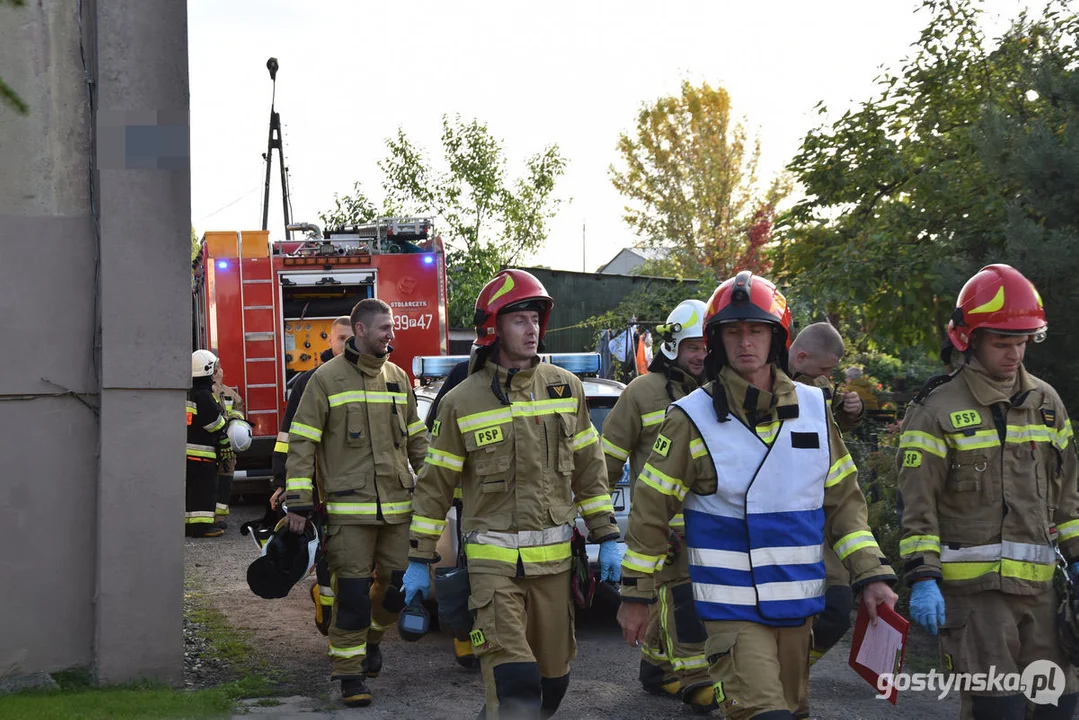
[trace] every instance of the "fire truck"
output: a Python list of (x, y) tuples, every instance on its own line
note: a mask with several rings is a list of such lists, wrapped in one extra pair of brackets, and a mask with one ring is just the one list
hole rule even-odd
[(333, 319), (348, 314), (360, 299), (375, 297), (388, 303), (394, 312), (393, 361), (411, 375), (414, 357), (447, 354), (449, 338), (445, 254), (441, 239), (432, 233), (432, 218), (380, 218), (374, 222), (325, 232), (310, 224), (288, 225), (288, 232), (306, 232), (304, 240), (270, 241), (268, 231), (207, 231), (193, 265), (193, 347), (213, 350), (220, 360), (225, 384), (239, 389), (254, 436), (251, 448), (237, 458), (236, 493), (269, 488), (262, 478), (270, 476), (272, 451), (286, 403), (290, 382), (296, 375), (318, 366), (321, 352), (329, 347), (328, 339)]

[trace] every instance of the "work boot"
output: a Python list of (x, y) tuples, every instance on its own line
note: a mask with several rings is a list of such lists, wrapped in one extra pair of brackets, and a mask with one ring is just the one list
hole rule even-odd
[(369, 644), (366, 649), (366, 655), (362, 663), (362, 668), (367, 678), (375, 678), (379, 675), (383, 663), (383, 659), (379, 644)]
[(372, 701), (372, 696), (365, 684), (362, 678), (349, 678), (341, 680), (341, 689), (342, 699), (345, 705), (351, 707), (360, 707), (369, 705)]
[(209, 538), (214, 538), (222, 536), (225, 534), (225, 530), (218, 527), (211, 527), (204, 533), (200, 536), (196, 537)]
[(693, 688), (688, 688), (683, 693), (683, 700), (695, 713), (702, 714), (707, 714), (718, 707), (712, 685), (700, 685)]

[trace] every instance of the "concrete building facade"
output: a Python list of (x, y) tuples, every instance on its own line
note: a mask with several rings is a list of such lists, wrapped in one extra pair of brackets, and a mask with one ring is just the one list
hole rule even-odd
[(190, 381), (190, 185), (186, 3), (182, 0), (148, 3), (137, 0), (42, 0), (19, 7), (0, 5), (0, 74), (30, 105), (26, 116), (0, 104), (0, 307), (4, 308), (8, 350), (0, 384), (0, 452), (4, 462), (0, 569), (0, 679), (47, 673), (76, 666), (89, 667), (101, 683), (151, 676), (176, 682), (182, 675), (184, 400)]

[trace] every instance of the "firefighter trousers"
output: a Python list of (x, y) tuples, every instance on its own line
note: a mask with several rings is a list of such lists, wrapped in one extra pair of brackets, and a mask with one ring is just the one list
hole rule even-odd
[(526, 577), (509, 577), (485, 573), (470, 573), (471, 593), (468, 606), (476, 613), (470, 638), (475, 655), (479, 658), (486, 692), (486, 704), (481, 716), (489, 720), (531, 720), (550, 717), (557, 709), (568, 687), (570, 663), (576, 656), (574, 621), (575, 608), (570, 593), (570, 575), (568, 571), (556, 574)]
[(327, 528), (325, 548), (333, 595), (332, 615), (328, 635), (333, 679), (361, 678), (368, 644), (379, 644), (386, 629), (395, 623), (404, 603), (401, 585), (407, 563), (409, 522), (395, 524), (331, 525)]
[(709, 670), (717, 702), (728, 720), (746, 720), (770, 711), (789, 712), (797, 718), (805, 718), (809, 716), (802, 708), (808, 707), (809, 655), (812, 631), (812, 619), (794, 627), (775, 627), (750, 622), (728, 621), (705, 621), (708, 638), (705, 645), (705, 653), (710, 663)]
[(824, 558), (827, 588), (825, 598), (825, 610), (814, 619), (813, 632), (813, 644), (811, 650), (811, 665), (824, 656), (846, 633), (851, 625), (851, 613), (854, 607), (854, 598), (848, 572), (832, 548), (824, 545)]
[(215, 513), (218, 517), (227, 518), (230, 514), (229, 504), (234, 476), (232, 472), (226, 473), (220, 471), (217, 477), (216, 500)]
[(216, 462), (211, 460), (196, 459), (188, 457), (186, 465), (185, 496), (185, 536), (200, 537), (213, 528), (215, 509), (215, 497), (217, 481), (217, 471)]
[(662, 687), (676, 679), (685, 699), (689, 702), (694, 690), (711, 684), (704, 649), (706, 630), (696, 614), (688, 565), (688, 553), (681, 551), (673, 562), (656, 574), (657, 602), (649, 606), (649, 621), (642, 650), (641, 682), (650, 693), (664, 692)]
[[(1065, 682), (1063, 692), (1065, 696), (1079, 692), (1075, 669), (1067, 663), (1060, 648), (1056, 628), (1057, 596), (1049, 585), (1046, 591), (1034, 596), (1012, 595), (993, 590), (969, 594), (955, 594), (943, 589), (947, 619), (939, 632), (942, 668), (957, 673), (991, 673), (998, 676), (1009, 673), (1020, 673), (1033, 661), (1048, 660), (1061, 667)], [(1021, 718), (1026, 716), (1026, 703), (1021, 697), (1021, 690), (1013, 688), (976, 693), (962, 692), (962, 717), (996, 717), (1007, 720), (1009, 711)], [(1019, 706), (1013, 711), (992, 704), (1016, 695), (1015, 703)], [(1059, 701), (1063, 707), (1066, 699), (1062, 697)], [(980, 705), (987, 706), (979, 713)]]

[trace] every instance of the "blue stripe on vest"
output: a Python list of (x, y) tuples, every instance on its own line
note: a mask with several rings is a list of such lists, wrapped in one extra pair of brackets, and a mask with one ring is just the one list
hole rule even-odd
[[(773, 627), (796, 627), (805, 623), (805, 617), (791, 620), (776, 620), (763, 618), (758, 611), (757, 606), (749, 605), (742, 606), (705, 602), (696, 599), (695, 606), (699, 617), (706, 620), (714, 618), (720, 618), (724, 621), (743, 621), (767, 625)], [(821, 609), (806, 614), (806, 617), (820, 613)], [(774, 603), (762, 603), (762, 605), (771, 605)]]
[(749, 546), (744, 521), (739, 518), (723, 517), (688, 509), (683, 510), (686, 544), (690, 547), (705, 548), (743, 552), (747, 552)]
[(748, 525), (753, 547), (792, 547), (814, 545), (821, 545), (824, 541), (825, 514), (823, 508), (812, 510), (750, 514)]

